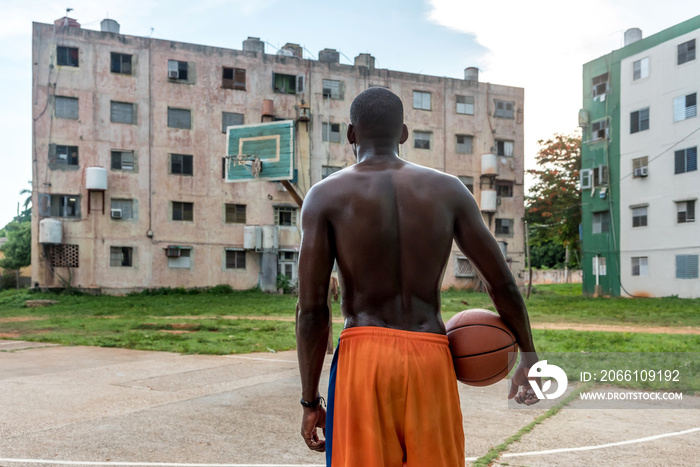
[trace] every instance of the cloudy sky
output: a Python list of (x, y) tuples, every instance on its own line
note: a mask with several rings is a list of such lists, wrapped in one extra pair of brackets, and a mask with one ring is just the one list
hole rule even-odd
[(349, 63), (357, 54), (366, 52), (376, 56), (376, 67), (462, 79), (464, 67), (473, 66), (480, 68), (480, 81), (525, 87), (525, 132), (526, 168), (532, 168), (538, 141), (557, 132), (570, 133), (576, 129), (578, 109), (581, 105), (581, 65), (622, 46), (623, 31), (631, 27), (640, 27), (645, 37), (700, 14), (700, 3), (695, 0), (590, 0), (586, 2), (544, 1), (399, 0), (338, 2), (310, 0), (168, 0), (105, 0), (101, 1), (71, 0), (63, 3), (34, 0), (0, 0), (0, 10), (4, 19), (0, 34), (1, 82), (0, 91), (0, 139), (2, 143), (0, 181), (0, 228), (16, 215), (20, 189), (30, 188), (31, 170), (31, 21), (49, 23), (65, 15), (65, 8), (72, 7), (71, 17), (77, 19), (84, 28), (99, 30), (101, 20), (108, 17), (119, 22), (123, 34), (156, 38), (238, 49), (248, 36), (260, 37), (276, 48), (292, 41), (306, 47), (305, 58), (316, 58), (318, 51), (328, 47), (342, 51), (341, 63)]

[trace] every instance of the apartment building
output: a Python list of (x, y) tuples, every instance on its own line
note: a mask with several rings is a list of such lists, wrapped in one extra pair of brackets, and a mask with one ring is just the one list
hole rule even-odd
[(583, 65), (583, 108), (580, 114), (584, 137), (582, 160), (583, 220), (582, 224), (584, 293), (620, 296), (659, 296), (700, 297), (700, 280), (698, 276), (698, 258), (700, 254), (700, 227), (695, 215), (700, 183), (700, 174), (697, 169), (697, 149), (700, 142), (700, 121), (697, 117), (697, 94), (700, 89), (700, 61), (696, 56), (696, 47), (700, 38), (700, 15), (647, 38), (636, 27), (625, 32), (625, 47)]
[[(401, 148), (401, 158), (458, 176), (474, 194), (517, 279), (521, 281), (524, 263), (523, 218), (523, 89), (478, 82), (478, 70), (467, 67), (464, 80), (378, 69), (373, 56), (361, 53), (351, 65), (341, 64), (337, 50), (323, 49), (316, 59), (304, 59), (301, 46), (290, 43), (271, 55), (259, 38), (248, 38), (237, 50), (120, 34), (117, 22), (104, 19), (100, 31), (83, 29), (74, 19), (62, 18), (51, 24), (33, 24), (33, 196), (34, 206), (32, 262), (34, 287), (76, 287), (114, 293), (157, 287), (203, 287), (226, 283), (239, 290), (258, 286), (273, 292), (278, 274), (295, 281), (300, 236), (298, 204), (280, 182), (265, 180), (264, 171), (258, 181), (230, 183), (226, 176), (227, 127), (273, 121), (293, 121), (295, 126), (293, 188), (302, 197), (314, 183), (356, 162), (344, 137), (353, 97), (371, 86), (384, 86), (402, 97), (411, 137)], [(454, 245), (442, 287), (472, 288), (479, 282), (469, 262)], [(270, 239), (262, 244), (246, 241), (246, 232), (259, 225)]]

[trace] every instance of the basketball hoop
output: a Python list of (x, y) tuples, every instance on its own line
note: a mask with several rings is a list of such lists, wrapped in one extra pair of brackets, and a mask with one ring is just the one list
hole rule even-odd
[(253, 177), (257, 178), (262, 171), (262, 162), (258, 156), (242, 154), (227, 156), (232, 166), (243, 166), (246, 170), (250, 172)]

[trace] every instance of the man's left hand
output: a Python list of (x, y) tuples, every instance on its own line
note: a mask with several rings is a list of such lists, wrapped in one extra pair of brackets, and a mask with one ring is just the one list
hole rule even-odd
[(325, 439), (325, 432), (326, 410), (320, 405), (314, 409), (304, 408), (304, 412), (302, 420), (301, 434), (310, 450), (321, 452), (325, 452), (325, 440), (320, 439), (318, 435), (317, 428), (321, 428)]

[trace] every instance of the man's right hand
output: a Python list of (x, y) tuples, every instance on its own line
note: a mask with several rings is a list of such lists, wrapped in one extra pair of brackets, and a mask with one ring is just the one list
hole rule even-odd
[(321, 452), (325, 452), (325, 440), (319, 439), (318, 435), (317, 428), (321, 428), (325, 438), (325, 432), (326, 410), (320, 405), (315, 408), (304, 408), (304, 412), (302, 420), (301, 434), (310, 450)]
[[(530, 368), (526, 366), (521, 362), (515, 371), (511, 380), (511, 385), (508, 399), (515, 399), (516, 402), (520, 404), (531, 405), (537, 403), (539, 400), (529, 383), (528, 373)], [(531, 378), (534, 380), (541, 386), (540, 378)]]

